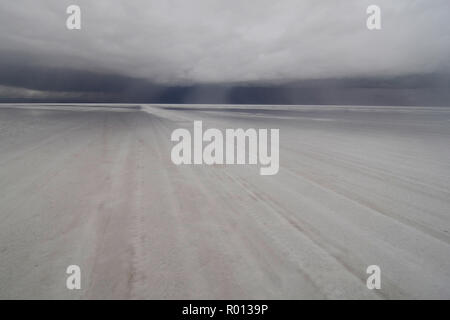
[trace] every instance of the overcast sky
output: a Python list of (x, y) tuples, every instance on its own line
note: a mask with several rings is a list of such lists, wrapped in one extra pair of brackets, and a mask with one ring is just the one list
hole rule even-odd
[[(387, 76), (420, 73), (449, 72), (450, 65), (450, 0), (279, 0), (120, 0), (71, 1), (59, 0), (0, 0), (0, 53), (3, 64), (17, 62), (29, 65), (71, 68), (112, 73), (133, 77), (140, 77), (159, 83), (199, 83), (261, 81), (282, 81), (298, 79), (363, 76)], [(369, 4), (378, 4), (382, 10), (382, 31), (369, 31), (366, 27), (366, 9)], [(71, 4), (80, 5), (82, 12), (82, 29), (78, 31), (66, 30), (66, 7)]]

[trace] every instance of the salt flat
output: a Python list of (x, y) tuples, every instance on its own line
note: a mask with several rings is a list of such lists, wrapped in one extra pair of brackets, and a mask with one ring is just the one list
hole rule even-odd
[[(5, 105), (0, 105), (0, 298), (51, 299), (127, 298), (224, 299), (333, 299), (450, 298), (450, 108), (424, 107), (147, 105), (58, 105)], [(280, 170), (276, 176), (260, 176), (256, 165), (175, 166), (171, 161), (171, 132), (178, 127), (192, 129), (193, 120), (202, 120), (205, 127), (224, 128), (280, 128)], [(66, 267), (72, 264), (80, 265), (82, 274), (82, 290), (66, 290)], [(381, 267), (381, 290), (366, 289), (366, 267), (374, 264)]]

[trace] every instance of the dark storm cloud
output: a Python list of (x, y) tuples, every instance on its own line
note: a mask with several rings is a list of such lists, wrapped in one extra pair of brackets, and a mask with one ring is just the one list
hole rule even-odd
[(0, 84), (5, 85), (37, 90), (61, 91), (106, 92), (122, 92), (129, 88), (140, 84), (138, 80), (126, 76), (107, 74), (103, 74), (82, 70), (71, 69), (60, 67), (47, 67), (13, 63), (7, 64), (0, 62)]
[[(355, 0), (340, 1), (336, 0), (281, 0), (243, 0), (239, 1), (221, 0), (139, 0), (129, 1), (107, 0), (85, 1), (48, 0), (44, 1), (28, 0), (6, 1), (0, 2), (0, 41), (2, 49), (24, 51), (35, 55), (36, 62), (46, 65), (58, 64), (72, 67), (107, 70), (134, 77), (141, 77), (160, 82), (217, 82), (297, 79), (362, 75), (391, 75), (430, 72), (449, 68), (450, 34), (449, 29), (450, 2), (446, 0), (379, 0), (375, 1)], [(366, 6), (376, 2), (382, 9), (382, 31), (369, 32), (366, 28)], [(70, 31), (65, 28), (66, 6), (76, 3), (82, 8), (82, 31)]]
[[(450, 101), (450, 76), (437, 74), (393, 77), (389, 78), (360, 78), (305, 80), (280, 84), (256, 83), (238, 84), (234, 83), (177, 85), (168, 86), (143, 79), (137, 79), (115, 74), (108, 74), (64, 68), (47, 68), (23, 65), (0, 65), (0, 102), (112, 102), (135, 103), (183, 103), (276, 104), (330, 104), (353, 105), (447, 105)], [(26, 77), (19, 76), (26, 73)]]
[[(44, 91), (51, 97), (51, 92), (80, 93), (80, 99), (98, 92), (98, 99), (117, 99), (204, 102), (270, 102), (303, 103), (306, 96), (311, 101), (352, 100), (344, 97), (380, 96), (372, 90), (384, 90), (386, 96), (390, 87), (406, 91), (398, 96), (410, 101), (412, 86), (426, 92), (420, 96), (442, 95), (442, 84), (448, 84), (445, 74), (450, 71), (450, 30), (448, 21), (450, 5), (449, 0), (379, 0), (375, 1), (357, 0), (340, 1), (336, 0), (239, 0), (136, 0), (132, 1), (106, 0), (48, 0), (44, 1), (28, 0), (7, 1), (0, 0), (0, 83), (3, 87), (2, 94), (12, 87)], [(66, 9), (69, 4), (79, 4), (82, 11), (82, 30), (70, 31), (65, 28)], [(382, 10), (382, 30), (370, 32), (366, 28), (366, 9), (369, 4), (378, 4)], [(351, 92), (352, 88), (365, 88), (366, 92)]]

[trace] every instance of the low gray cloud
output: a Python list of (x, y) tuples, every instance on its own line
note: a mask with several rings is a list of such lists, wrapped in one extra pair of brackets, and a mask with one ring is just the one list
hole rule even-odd
[[(140, 78), (151, 83), (176, 84), (262, 82), (282, 82), (306, 79), (350, 77), (382, 77), (442, 72), (450, 71), (450, 2), (446, 0), (379, 0), (375, 1), (355, 0), (283, 0), (279, 1), (257, 0), (139, 0), (127, 1), (111, 0), (79, 1), (53, 0), (20, 0), (12, 1), (0, 0), (0, 50), (3, 65), (19, 64), (35, 68), (62, 68)], [(382, 31), (369, 31), (366, 27), (366, 7), (373, 2), (382, 8)], [(82, 11), (82, 30), (68, 31), (65, 26), (67, 15), (65, 11), (69, 4), (78, 4)]]

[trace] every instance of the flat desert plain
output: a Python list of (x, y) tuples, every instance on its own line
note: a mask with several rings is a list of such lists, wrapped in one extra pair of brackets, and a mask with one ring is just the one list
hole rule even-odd
[[(0, 298), (5, 299), (286, 299), (337, 299), (450, 298), (450, 107), (284, 106), (67, 104), (15, 105), (3, 104), (0, 108)], [(278, 128), (280, 132), (280, 170), (275, 176), (261, 176), (256, 165), (174, 165), (171, 160), (171, 134), (176, 127), (192, 130), (194, 120), (201, 120), (205, 128)], [(66, 267), (77, 264), (81, 269), (81, 290), (67, 290)], [(381, 290), (369, 290), (366, 286), (368, 265), (378, 265), (381, 270)]]

